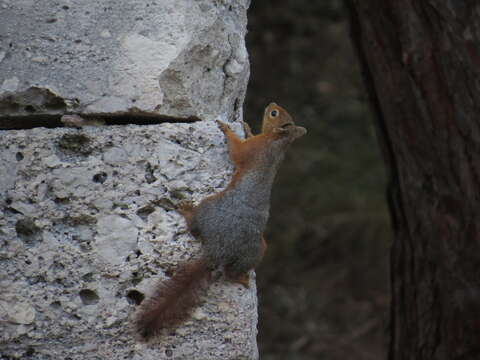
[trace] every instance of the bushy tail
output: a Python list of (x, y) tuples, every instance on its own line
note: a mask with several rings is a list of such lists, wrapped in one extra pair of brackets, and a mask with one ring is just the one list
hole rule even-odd
[(153, 295), (142, 303), (136, 318), (135, 325), (136, 330), (141, 337), (146, 340), (156, 334), (162, 329), (173, 327), (177, 325), (188, 317), (193, 307), (198, 303), (200, 292), (206, 289), (211, 277), (211, 273), (206, 264), (203, 258), (189, 261), (180, 265), (173, 277), (163, 282), (158, 283)]

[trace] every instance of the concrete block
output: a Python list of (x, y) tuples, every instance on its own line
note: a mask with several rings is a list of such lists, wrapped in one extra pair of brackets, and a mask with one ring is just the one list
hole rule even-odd
[(222, 134), (213, 122), (88, 127), (81, 129), (65, 128), (0, 131), (0, 355), (10, 359), (143, 359), (258, 359), (256, 343), (257, 302), (255, 288), (247, 289), (220, 279), (214, 283), (191, 318), (176, 330), (167, 332), (146, 344), (136, 341), (131, 326), (132, 315), (143, 297), (148, 294), (154, 282), (171, 275), (177, 264), (198, 254), (201, 246), (187, 232), (184, 220), (174, 209), (174, 204), (185, 198), (197, 203), (204, 197), (225, 187), (230, 179), (232, 168), (227, 159), (227, 148)]
[(37, 115), (33, 120), (42, 121), (41, 115), (60, 115), (66, 112), (95, 115), (129, 114), (148, 115), (152, 120), (157, 117), (211, 119), (219, 116), (230, 119), (239, 116), (249, 74), (249, 63), (244, 41), (246, 30), (246, 11), (249, 1), (203, 0), (147, 0), (125, 1), (107, 0), (97, 1), (49, 0), (2, 0), (0, 6), (0, 128), (8, 116), (10, 128), (12, 117), (18, 121), (19, 117)]

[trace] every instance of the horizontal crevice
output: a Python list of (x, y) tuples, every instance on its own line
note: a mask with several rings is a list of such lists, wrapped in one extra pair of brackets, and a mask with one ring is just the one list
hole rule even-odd
[[(150, 125), (166, 123), (190, 123), (202, 120), (198, 117), (192, 116), (184, 118), (180, 118), (162, 115), (148, 114), (90, 114), (86, 115), (80, 114), (76, 114), (88, 121), (94, 120), (102, 122), (105, 126), (116, 125), (127, 125), (131, 124), (138, 125)], [(51, 115), (49, 114), (36, 114), (34, 115), (10, 116), (0, 116), (0, 130), (16, 130), (31, 129), (41, 127), (48, 128), (67, 127), (61, 120), (62, 114)]]

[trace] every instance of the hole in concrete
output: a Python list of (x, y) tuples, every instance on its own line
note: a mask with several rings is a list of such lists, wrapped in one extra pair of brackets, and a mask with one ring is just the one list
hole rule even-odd
[(93, 273), (87, 273), (82, 276), (82, 279), (87, 282), (92, 282), (94, 280), (93, 275)]
[(150, 184), (156, 181), (157, 179), (154, 175), (154, 170), (152, 166), (148, 161), (147, 163), (145, 173), (145, 178), (148, 184)]
[(61, 302), (59, 301), (55, 301), (51, 303), (50, 302), (50, 307), (53, 309), (57, 309), (61, 308)]
[(66, 107), (65, 101), (60, 97), (55, 97), (51, 99), (50, 100), (49, 102), (45, 104), (46, 108), (50, 110), (64, 110)]
[(131, 280), (132, 286), (136, 286), (144, 279), (137, 277), (133, 277)]
[(65, 269), (65, 265), (62, 263), (58, 261), (54, 261), (51, 267), (51, 269), (55, 272), (59, 272)]
[[(9, 93), (0, 97), (0, 114), (14, 114), (18, 116), (9, 115), (0, 117), (2, 124), (2, 129), (17, 128), (29, 128), (33, 127), (46, 126), (44, 120), (48, 120), (48, 115), (40, 116), (28, 115), (34, 112), (64, 112), (66, 109), (66, 104), (64, 100), (49, 89), (33, 86), (22, 92)], [(27, 126), (23, 123), (26, 118), (30, 122)], [(55, 117), (59, 120), (59, 116)]]
[(24, 159), (24, 157), (23, 153), (19, 152), (17, 152), (16, 155), (16, 160), (19, 161), (20, 161)]
[(103, 172), (102, 172), (95, 174), (93, 177), (93, 181), (97, 183), (104, 183), (106, 180), (108, 176), (107, 173)]
[(64, 134), (60, 139), (58, 143), (58, 147), (63, 151), (78, 153), (83, 155), (87, 155), (91, 153), (93, 149), (89, 146), (92, 140), (87, 136), (83, 134)]
[(17, 221), (15, 225), (15, 229), (20, 238), (28, 245), (33, 245), (37, 242), (41, 240), (40, 234), (41, 230), (35, 223), (32, 219), (28, 218), (24, 218)]
[(136, 214), (144, 221), (146, 222), (149, 215), (155, 211), (155, 208), (151, 205), (147, 205), (137, 210)]
[(173, 351), (170, 349), (166, 349), (165, 351), (165, 355), (168, 357), (172, 357), (173, 355)]
[(129, 290), (126, 296), (127, 297), (127, 301), (131, 304), (140, 305), (144, 299), (145, 298), (144, 294), (136, 290)]
[(39, 283), (43, 283), (47, 282), (44, 276), (40, 275), (39, 276), (31, 277), (33, 278), (28, 278), (27, 282), (31, 285), (37, 284)]
[(80, 250), (85, 253), (92, 251), (93, 248), (92, 247), (90, 244), (90, 242), (85, 242), (80, 244)]
[(29, 218), (26, 218), (18, 220), (15, 226), (17, 234), (20, 235), (27, 236), (31, 236), (41, 230), (35, 225), (35, 224), (33, 220)]
[(30, 347), (26, 350), (25, 355), (25, 356), (30, 357), (34, 355), (35, 353), (35, 351), (33, 347)]
[(72, 314), (68, 317), (70, 318), (78, 321), (79, 320), (83, 319), (82, 318), (80, 315), (76, 314)]
[(79, 292), (79, 295), (84, 305), (93, 305), (98, 303), (99, 299), (99, 297), (95, 291), (88, 289), (84, 289)]
[(67, 198), (62, 198), (56, 197), (54, 200), (55, 203), (58, 204), (68, 204), (70, 200)]
[(4, 207), (5, 216), (6, 215), (12, 215), (19, 214), (24, 215), (21, 212), (13, 208), (9, 207)]

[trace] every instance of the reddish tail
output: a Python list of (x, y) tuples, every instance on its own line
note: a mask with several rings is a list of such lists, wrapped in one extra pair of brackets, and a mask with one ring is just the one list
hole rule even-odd
[(138, 313), (135, 325), (137, 331), (143, 339), (147, 339), (158, 333), (161, 330), (168, 327), (173, 327), (187, 318), (194, 306), (198, 303), (200, 292), (205, 289), (210, 279), (210, 272), (203, 258), (191, 261), (181, 264), (172, 278), (158, 284), (153, 296), (143, 302)]

